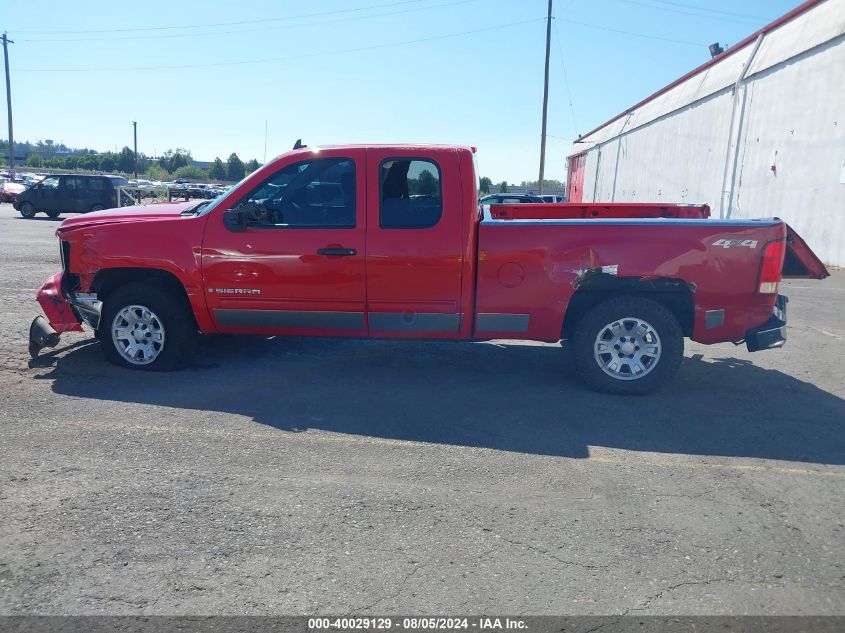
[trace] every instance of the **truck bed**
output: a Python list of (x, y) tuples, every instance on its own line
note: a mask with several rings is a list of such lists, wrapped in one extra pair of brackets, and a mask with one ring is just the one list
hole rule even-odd
[[(709, 213), (704, 207), (582, 205), (523, 205), (518, 209), (504, 208), (508, 218), (494, 216), (502, 207), (486, 208), (479, 226), (476, 315), (478, 338), (526, 338), (551, 341), (561, 338), (564, 317), (576, 292), (614, 287), (614, 293), (636, 293), (646, 285), (688, 295), (692, 311), (688, 334), (695, 340), (707, 343), (742, 340), (745, 332), (770, 318), (777, 295), (757, 293), (756, 288), (762, 250), (767, 243), (787, 239), (787, 225), (775, 218), (756, 220), (717, 220), (683, 217), (664, 217), (658, 214), (678, 210), (681, 214)], [(578, 217), (579, 209), (598, 212), (602, 206), (611, 216)], [(706, 322), (707, 311), (716, 311), (722, 316), (718, 327)]]
[(524, 219), (601, 219), (624, 218), (660, 218), (705, 219), (710, 217), (710, 209), (708, 205), (633, 203), (616, 204), (608, 203), (587, 203), (537, 204), (490, 205), (489, 210), (491, 219), (509, 220)]

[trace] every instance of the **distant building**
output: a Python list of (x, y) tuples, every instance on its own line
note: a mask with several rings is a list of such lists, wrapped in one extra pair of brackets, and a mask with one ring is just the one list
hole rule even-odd
[[(508, 185), (505, 193), (520, 194), (539, 195), (538, 186), (528, 187), (518, 185)], [(545, 184), (543, 192), (543, 195), (565, 195), (566, 191), (566, 187), (551, 187)], [(490, 193), (499, 193), (499, 184), (493, 183)]]
[(845, 0), (810, 0), (577, 140), (568, 161), (568, 192), (570, 201), (708, 203), (715, 217), (747, 218), (777, 216), (791, 224), (825, 262), (845, 267)]

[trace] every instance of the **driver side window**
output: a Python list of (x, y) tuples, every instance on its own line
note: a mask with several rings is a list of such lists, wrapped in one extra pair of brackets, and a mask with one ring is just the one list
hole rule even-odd
[(256, 205), (260, 219), (255, 225), (282, 228), (354, 228), (356, 217), (356, 173), (354, 160), (346, 158), (325, 158), (300, 162), (288, 166), (277, 172), (251, 192), (241, 203)]

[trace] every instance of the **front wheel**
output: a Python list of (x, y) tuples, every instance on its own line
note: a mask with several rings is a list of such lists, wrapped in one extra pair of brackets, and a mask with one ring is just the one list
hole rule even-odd
[(90, 212), (95, 212), (100, 211), (104, 209), (104, 206), (100, 204), (95, 204), (90, 208)]
[(47, 211), (46, 213), (49, 218), (54, 219), (58, 218), (61, 214), (61, 212), (59, 211)]
[(106, 297), (97, 334), (107, 360), (115, 364), (134, 369), (157, 370), (175, 370), (189, 360), (195, 346), (197, 332), (193, 317), (183, 299), (174, 292), (162, 289), (143, 283), (131, 283), (117, 289)]
[(36, 214), (36, 210), (33, 204), (29, 202), (23, 202), (19, 209), (19, 213), (23, 218), (30, 219), (34, 218)]
[(591, 309), (577, 323), (573, 340), (573, 358), (578, 374), (591, 389), (602, 392), (629, 395), (650, 393), (670, 381), (679, 367), (683, 356), (683, 333), (676, 317), (662, 304), (640, 297), (624, 296), (605, 301)]

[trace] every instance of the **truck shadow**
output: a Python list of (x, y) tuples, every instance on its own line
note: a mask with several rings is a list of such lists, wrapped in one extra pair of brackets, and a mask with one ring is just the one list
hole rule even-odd
[(33, 366), (50, 369), (37, 377), (51, 380), (54, 392), (79, 397), (244, 415), (281, 431), (296, 432), (312, 429), (374, 437), (469, 446), (556, 456), (587, 457), (590, 445), (666, 453), (777, 459), (824, 464), (845, 464), (845, 400), (779, 371), (766, 369), (737, 358), (710, 360), (687, 356), (676, 381), (668, 388), (647, 397), (617, 397), (588, 392), (575, 378), (568, 353), (555, 346), (317, 339), (269, 339), (258, 337), (213, 337), (202, 344), (195, 368), (172, 373), (141, 373), (106, 365), (97, 344), (74, 347), (37, 360)]

